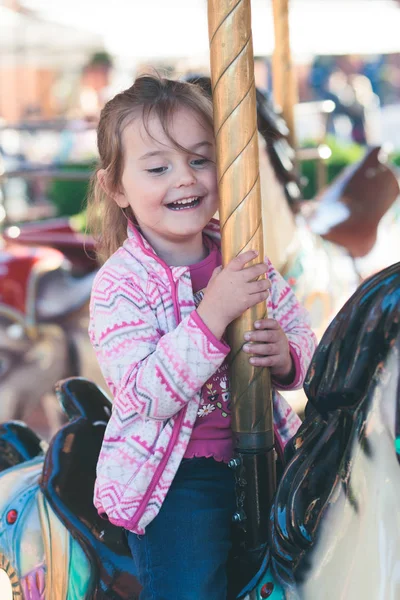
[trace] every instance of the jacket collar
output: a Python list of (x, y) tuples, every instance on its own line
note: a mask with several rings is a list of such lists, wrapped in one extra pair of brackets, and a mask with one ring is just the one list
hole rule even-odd
[[(189, 272), (189, 266), (168, 266), (156, 253), (152, 247), (143, 236), (138, 229), (132, 222), (128, 222), (127, 234), (128, 236), (123, 246), (149, 269), (157, 273), (162, 277), (167, 273), (170, 272), (175, 280), (179, 279), (183, 274)], [(204, 233), (213, 239), (219, 246), (221, 238), (219, 221), (213, 218), (204, 229)]]

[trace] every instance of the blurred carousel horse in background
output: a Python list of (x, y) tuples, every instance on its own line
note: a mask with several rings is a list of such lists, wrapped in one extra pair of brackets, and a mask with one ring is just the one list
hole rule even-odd
[[(295, 154), (287, 140), (288, 130), (284, 121), (273, 110), (265, 95), (257, 90), (257, 110), (260, 135), (260, 170), (265, 248), (266, 253), (294, 290), (298, 299), (310, 313), (312, 326), (319, 340), (333, 318), (362, 281), (367, 277), (400, 259), (400, 219), (399, 184), (394, 171), (387, 163), (387, 158), (378, 146), (368, 150), (362, 160), (349, 167), (312, 201), (301, 201), (301, 188), (295, 165)], [(284, 392), (285, 398), (302, 417), (306, 399), (303, 390), (292, 392)]]
[[(394, 600), (399, 597), (400, 583), (397, 574), (400, 557), (400, 525), (397, 507), (400, 490), (400, 469), (398, 461), (400, 430), (399, 362), (400, 340), (400, 264), (395, 264), (363, 283), (334, 319), (320, 342), (307, 375), (306, 389), (309, 400), (306, 419), (285, 451), (285, 469), (278, 485), (269, 520), (269, 544), (261, 567), (236, 597), (245, 600), (309, 600), (370, 597), (379, 600)], [(106, 600), (138, 600), (140, 589), (122, 530), (99, 517), (92, 502), (96, 463), (111, 410), (111, 402), (93, 383), (81, 378), (71, 378), (57, 384), (57, 395), (69, 419), (47, 445), (21, 423), (5, 423), (0, 428), (0, 594), (1, 600)], [(228, 576), (235, 579), (237, 571), (233, 562)]]
[(288, 130), (284, 121), (272, 108), (266, 96), (257, 90), (258, 127), (261, 135), (260, 146), (260, 168), (265, 246), (266, 253), (274, 264), (293, 288), (300, 301), (310, 311), (314, 331), (320, 337), (333, 317), (361, 282), (365, 278), (400, 259), (400, 223), (399, 184), (393, 169), (387, 163), (387, 158), (378, 146), (368, 150), (362, 160), (349, 167), (312, 201), (302, 201), (300, 183), (296, 173), (295, 154), (287, 140)]
[(1, 391), (0, 422), (11, 419), (22, 419), (40, 429), (41, 435), (48, 435), (49, 431), (54, 432), (60, 425), (60, 413), (58, 405), (54, 400), (53, 388), (56, 381), (72, 375), (84, 375), (106, 387), (90, 345), (87, 333), (89, 296), (95, 272), (78, 277), (71, 271), (71, 265), (62, 253), (55, 249), (46, 247), (31, 247), (7, 243), (0, 250), (0, 387)]

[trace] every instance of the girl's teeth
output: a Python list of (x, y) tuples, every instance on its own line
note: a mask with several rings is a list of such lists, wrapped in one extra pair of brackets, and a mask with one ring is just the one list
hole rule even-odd
[(173, 204), (188, 204), (193, 202), (198, 199), (196, 198), (198, 197), (191, 197), (193, 198), (184, 199), (176, 202)]
[(184, 199), (170, 204), (169, 207), (174, 210), (183, 210), (186, 208), (190, 208), (196, 205), (197, 205), (198, 201), (199, 201), (199, 197), (192, 197), (190, 198)]

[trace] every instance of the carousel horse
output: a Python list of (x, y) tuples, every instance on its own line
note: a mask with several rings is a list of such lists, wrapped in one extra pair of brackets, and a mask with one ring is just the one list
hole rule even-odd
[(140, 587), (133, 573), (133, 564), (123, 530), (112, 525), (98, 516), (92, 502), (96, 463), (107, 422), (111, 413), (111, 402), (99, 388), (87, 380), (75, 378), (60, 383), (57, 387), (57, 395), (69, 420), (52, 439), (49, 445), (43, 442), (27, 427), (20, 423), (10, 422), (0, 426), (0, 520), (0, 599), (5, 600), (134, 600), (138, 598)]
[[(400, 267), (398, 263), (377, 274), (361, 285), (332, 322), (319, 344), (307, 375), (306, 390), (309, 401), (305, 420), (285, 451), (285, 468), (277, 489), (269, 520), (269, 544), (261, 566), (234, 597), (245, 600), (308, 600), (342, 598), (348, 600), (361, 597), (360, 590), (372, 598), (398, 598), (400, 586), (396, 573), (400, 556), (397, 497), (400, 486), (398, 459), (400, 434), (399, 359), (400, 343)], [(57, 395), (70, 420), (53, 438), (47, 448), (33, 432), (19, 423), (5, 423), (0, 430), (1, 465), (0, 482), (0, 596), (2, 600), (47, 600), (51, 589), (51, 600), (85, 600), (94, 599), (135, 600), (140, 590), (122, 531), (98, 516), (92, 502), (96, 463), (111, 408), (110, 401), (96, 385), (82, 378), (71, 378), (57, 384)], [(235, 578), (235, 561), (230, 566), (230, 578)]]
[(7, 227), (3, 232), (3, 238), (6, 243), (13, 245), (17, 244), (31, 247), (44, 246), (54, 248), (60, 251), (68, 260), (71, 266), (72, 272), (77, 276), (82, 275), (97, 270), (98, 266), (95, 249), (95, 243), (91, 236), (84, 234), (79, 231), (79, 226), (76, 222), (80, 218), (72, 217), (60, 217), (37, 222), (30, 222), (15, 226)]
[(87, 335), (88, 317), (88, 304), (94, 272), (78, 277), (71, 272), (71, 265), (58, 250), (47, 247), (30, 247), (17, 244), (6, 244), (0, 250), (0, 383), (2, 394), (0, 409), (0, 422), (11, 419), (22, 419), (37, 426), (39, 417), (33, 413), (40, 407), (45, 418), (41, 433), (47, 435), (50, 431), (54, 432), (60, 425), (60, 412), (52, 394), (54, 382), (71, 375), (83, 375), (91, 378), (101, 385), (105, 385)]
[(380, 272), (363, 283), (334, 319), (322, 338), (308, 371), (305, 388), (308, 399), (305, 419), (297, 433), (285, 449), (286, 467), (278, 486), (270, 516), (268, 553), (265, 557), (263, 574), (253, 586), (253, 598), (267, 598), (293, 600), (342, 599), (349, 600), (365, 597), (385, 600), (399, 598), (400, 584), (397, 574), (400, 562), (400, 518), (398, 508), (400, 489), (400, 311), (400, 262)]

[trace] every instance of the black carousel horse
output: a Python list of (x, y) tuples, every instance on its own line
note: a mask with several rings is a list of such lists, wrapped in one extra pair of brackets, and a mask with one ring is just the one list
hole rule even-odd
[[(400, 425), (400, 263), (396, 263), (367, 280), (347, 302), (325, 333), (312, 360), (305, 383), (307, 398), (306, 417), (298, 432), (285, 448), (286, 467), (278, 487), (271, 513), (269, 536), (269, 570), (285, 591), (286, 598), (362, 598), (362, 579), (367, 582), (370, 598), (399, 597), (399, 583), (393, 571), (390, 592), (381, 592), (390, 571), (389, 565), (399, 565), (400, 557), (396, 530), (399, 520), (393, 513), (387, 515), (384, 506), (392, 501), (397, 505), (400, 480), (398, 461)], [(382, 529), (379, 534), (379, 559), (369, 565), (368, 556), (376, 556), (376, 548), (362, 546), (362, 533), (376, 527)], [(342, 550), (350, 555), (351, 560), (339, 569), (338, 556)], [(345, 538), (345, 528), (354, 529), (359, 533), (350, 539)], [(343, 593), (351, 580), (352, 592)], [(373, 505), (373, 515), (368, 514), (369, 505)], [(363, 578), (358, 570), (361, 562)], [(328, 542), (324, 544), (324, 536), (328, 536)], [(329, 526), (323, 524), (330, 518)], [(361, 549), (362, 557), (356, 555)]]

